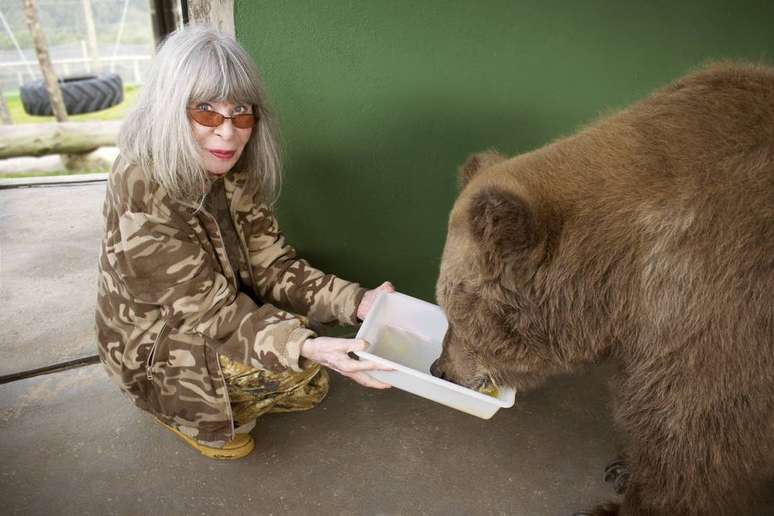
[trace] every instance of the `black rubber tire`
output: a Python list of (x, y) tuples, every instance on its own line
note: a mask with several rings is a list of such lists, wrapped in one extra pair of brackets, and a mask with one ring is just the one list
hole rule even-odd
[[(68, 115), (88, 113), (102, 110), (123, 102), (123, 85), (121, 77), (114, 73), (106, 73), (96, 76), (78, 76), (59, 79), (59, 83)], [(28, 82), (20, 87), (20, 96), (24, 110), (27, 114), (35, 116), (53, 116), (49, 97), (43, 80)]]

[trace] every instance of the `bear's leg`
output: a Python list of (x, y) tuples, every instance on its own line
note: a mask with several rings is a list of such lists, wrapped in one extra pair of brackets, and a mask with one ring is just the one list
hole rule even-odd
[[(682, 453), (674, 448), (670, 447), (664, 450), (651, 450), (650, 456), (640, 452), (629, 461), (629, 474), (626, 490), (618, 514), (622, 516), (673, 516), (692, 515), (733, 516), (750, 513), (738, 508), (744, 507), (745, 490), (749, 487), (744, 485), (731, 486), (737, 482), (732, 479), (722, 479), (729, 474), (722, 469), (736, 469), (726, 464), (725, 468), (719, 463), (713, 463), (714, 469), (699, 461), (688, 453)], [(738, 479), (742, 474), (738, 469), (733, 476)], [(689, 450), (689, 445), (682, 445), (681, 450)]]

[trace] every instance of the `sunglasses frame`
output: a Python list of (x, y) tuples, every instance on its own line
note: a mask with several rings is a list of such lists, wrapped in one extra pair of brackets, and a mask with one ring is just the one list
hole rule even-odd
[[(231, 120), (235, 128), (242, 129), (251, 129), (258, 123), (258, 116), (254, 113), (242, 113), (231, 116), (227, 116), (212, 110), (205, 110), (190, 108), (187, 111), (190, 119), (203, 126), (213, 128), (218, 127), (223, 124), (226, 120)], [(197, 119), (196, 115), (201, 113), (211, 116), (216, 116), (216, 120), (220, 120), (219, 122), (213, 125), (209, 124)], [(240, 127), (237, 122), (239, 120), (244, 120), (250, 118), (253, 122), (248, 126), (244, 127)]]

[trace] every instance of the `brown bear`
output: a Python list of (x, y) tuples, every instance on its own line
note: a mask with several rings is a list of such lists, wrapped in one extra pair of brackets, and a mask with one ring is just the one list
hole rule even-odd
[(688, 75), (630, 107), (537, 150), (508, 159), (490, 151), (470, 157), (460, 170), (460, 191), (450, 215), (436, 295), (450, 322), (442, 353), (432, 372), (475, 389), (490, 381), (522, 391), (539, 385), (544, 378), (608, 358), (618, 365), (612, 384), (614, 417), (625, 443), (623, 451), (630, 475), (622, 503), (597, 506), (596, 514), (655, 515), (749, 515), (751, 501), (772, 473), (774, 450), (774, 143), (774, 69), (763, 65), (723, 62)]

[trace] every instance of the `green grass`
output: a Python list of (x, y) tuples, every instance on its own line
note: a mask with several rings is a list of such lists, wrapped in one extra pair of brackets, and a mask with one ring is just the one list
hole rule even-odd
[[(68, 121), (97, 121), (118, 120), (122, 119), (127, 111), (134, 104), (139, 86), (131, 85), (124, 86), (124, 101), (116, 106), (100, 111), (86, 114), (76, 115), (72, 115), (68, 117)], [(54, 116), (32, 116), (27, 114), (24, 110), (18, 92), (12, 93), (5, 93), (5, 96), (11, 117), (14, 124), (45, 123), (56, 121)]]

